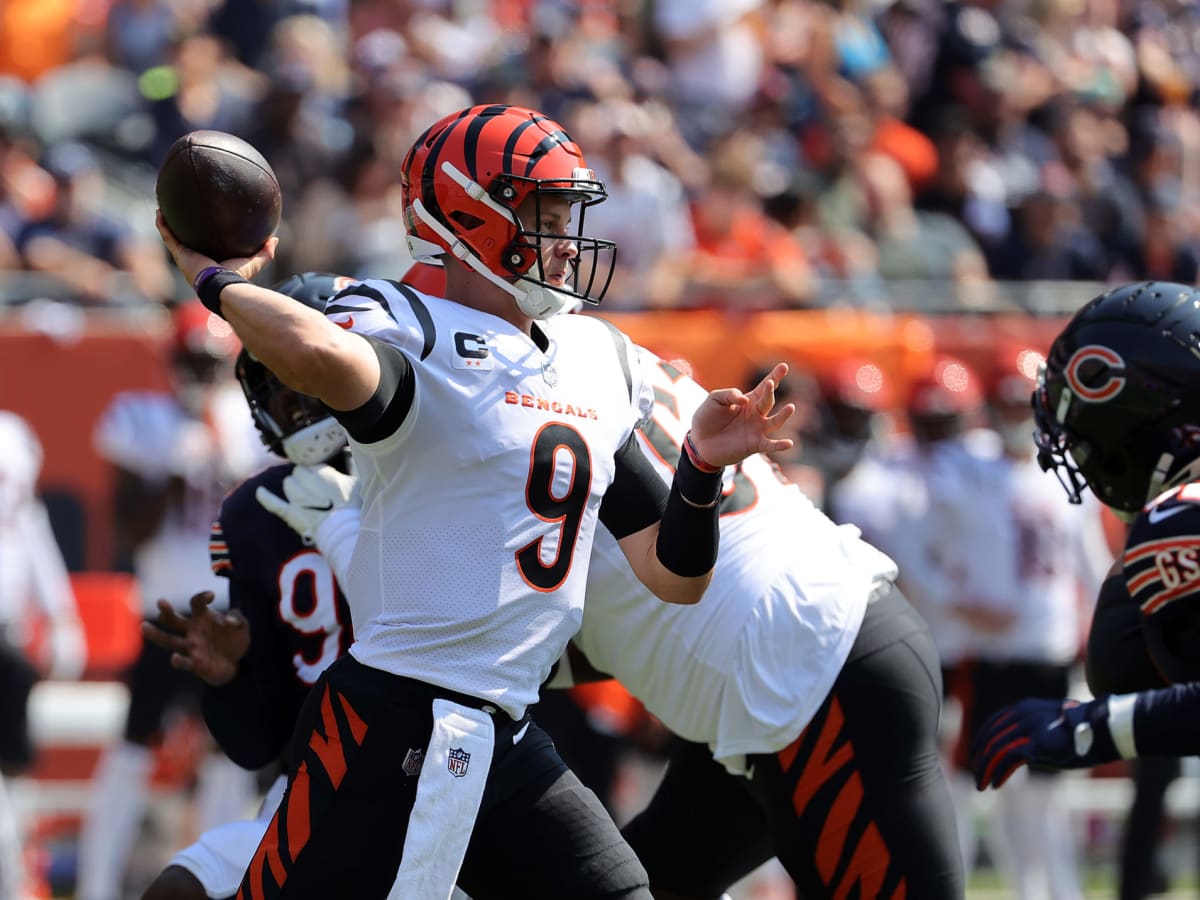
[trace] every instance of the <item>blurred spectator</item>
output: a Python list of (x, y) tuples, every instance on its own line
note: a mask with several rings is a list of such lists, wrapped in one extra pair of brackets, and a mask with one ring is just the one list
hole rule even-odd
[(105, 38), (105, 54), (110, 63), (137, 74), (168, 62), (175, 35), (182, 26), (180, 7), (162, 0), (115, 0), (110, 7), (106, 23)]
[(1026, 194), (1017, 206), (1014, 227), (1003, 242), (992, 251), (990, 262), (991, 274), (998, 280), (1063, 280), (1102, 281), (1108, 276), (1104, 249), (1093, 233), (1081, 224), (1079, 208), (1068, 173), (1060, 164), (1049, 164), (1043, 170), (1040, 191)]
[(938, 167), (930, 183), (916, 194), (914, 201), (916, 208), (948, 214), (962, 222), (983, 249), (998, 245), (1012, 229), (1012, 216), (1007, 204), (1006, 188), (999, 173), (987, 163), (984, 144), (971, 129), (964, 111), (959, 106), (949, 106), (942, 110), (930, 132), (937, 150)]
[(1101, 108), (1069, 98), (1060, 98), (1046, 108), (1044, 118), (1065, 171), (1069, 176), (1078, 203), (1080, 223), (1095, 236), (1103, 248), (1105, 265), (1110, 270), (1135, 239), (1141, 219), (1138, 192), (1132, 180), (1113, 163), (1109, 156), (1128, 139), (1122, 125), (1104, 114)]
[(220, 0), (213, 4), (206, 31), (224, 43), (228, 48), (233, 58), (249, 68), (256, 69), (265, 67), (271, 34), (277, 22), (284, 18), (295, 4), (290, 0)]
[(350, 71), (345, 62), (341, 39), (326, 22), (312, 15), (296, 15), (279, 20), (272, 35), (266, 91), (256, 104), (243, 136), (268, 158), (284, 196), (284, 217), (279, 264), (283, 271), (314, 270), (350, 271), (337, 267), (326, 244), (330, 236), (325, 228), (297, 226), (302, 222), (322, 223), (335, 215), (348, 201), (336, 179), (354, 143), (354, 130), (344, 113), (351, 88)]
[(1137, 240), (1125, 253), (1118, 264), (1114, 278), (1127, 281), (1148, 280), (1160, 280), (1186, 284), (1196, 284), (1200, 273), (1200, 252), (1195, 235), (1189, 235), (1185, 230), (1185, 221), (1181, 215), (1183, 200), (1181, 187), (1175, 182), (1165, 182), (1152, 188), (1145, 200), (1143, 224)]
[(951, 216), (938, 212), (917, 210), (913, 207), (910, 183), (900, 163), (888, 156), (873, 153), (863, 160), (861, 170), (871, 206), (871, 234), (877, 247), (879, 276), (884, 279), (918, 279), (962, 281), (988, 278), (987, 264), (979, 247), (965, 227)]
[(695, 250), (687, 259), (688, 280), (683, 305), (741, 309), (799, 306), (811, 299), (819, 285), (799, 243), (781, 226), (766, 215), (754, 188), (754, 171), (760, 147), (753, 139), (734, 135), (714, 150), (711, 181), (692, 202), (692, 219), (697, 241)]
[(677, 305), (686, 280), (688, 261), (696, 242), (685, 192), (679, 180), (650, 156), (652, 120), (649, 112), (629, 101), (612, 101), (582, 107), (571, 129), (572, 136), (589, 149), (588, 161), (606, 187), (609, 199), (588, 211), (585, 225), (589, 234), (615, 241), (619, 248), (613, 282), (605, 298), (605, 309), (660, 308)]
[(29, 92), (25, 85), (15, 78), (1, 77), (0, 82), (0, 271), (21, 268), (23, 264), (16, 244), (26, 222), (48, 216), (54, 202), (55, 187), (51, 176), (36, 164), (36, 146), (30, 137)]
[(157, 167), (176, 139), (191, 131), (201, 129), (220, 130), (242, 135), (252, 119), (254, 104), (266, 81), (258, 74), (247, 80), (247, 71), (228, 64), (221, 42), (211, 34), (198, 32), (179, 36), (172, 48), (169, 65), (150, 70), (140, 79), (154, 125), (154, 135), (147, 151), (149, 161)]
[(764, 46), (754, 22), (756, 16), (766, 5), (765, 0), (659, 0), (653, 6), (653, 26), (664, 47), (666, 61), (670, 70), (673, 103), (679, 112), (681, 126), (688, 130), (689, 140), (696, 146), (706, 145), (713, 137), (727, 133), (735, 126), (738, 114), (746, 108), (758, 87), (765, 63)]
[(0, 7), (0, 74), (13, 75), (31, 84), (44, 74), (73, 60), (82, 44), (85, 23), (82, 19), (76, 0), (6, 0)]
[(880, 68), (865, 79), (862, 86), (867, 112), (874, 126), (870, 144), (871, 150), (893, 158), (901, 167), (914, 193), (931, 182), (938, 169), (937, 149), (931, 138), (909, 125), (904, 119), (908, 111), (908, 89), (898, 70), (891, 66)]
[[(26, 222), (17, 235), (16, 244), (26, 268), (59, 277), (84, 303), (101, 304), (129, 298), (132, 293), (145, 300), (160, 302), (170, 297), (174, 283), (161, 246), (105, 213), (103, 207), (107, 177), (93, 151), (83, 144), (71, 142), (50, 146), (40, 164), (53, 177), (55, 189), (53, 208), (46, 214)], [(131, 291), (116, 278), (126, 275), (135, 290)]]
[(814, 269), (815, 277), (840, 291), (844, 298), (877, 297), (882, 293), (877, 271), (877, 253), (873, 242), (865, 233), (853, 228), (829, 228), (821, 226), (818, 209), (819, 179), (811, 173), (797, 172), (783, 189), (764, 198), (764, 212), (784, 226), (798, 242)]

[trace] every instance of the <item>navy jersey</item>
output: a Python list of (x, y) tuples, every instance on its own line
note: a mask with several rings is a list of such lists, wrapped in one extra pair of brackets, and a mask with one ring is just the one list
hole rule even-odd
[(1165, 492), (1148, 505), (1131, 526), (1123, 556), (1124, 579), (1129, 594), (1142, 614), (1147, 646), (1157, 669), (1169, 682), (1200, 681), (1200, 482), (1193, 482)]
[(255, 492), (260, 485), (282, 497), (282, 482), (294, 467), (289, 463), (271, 467), (244, 481), (225, 498), (212, 531), (210, 554), (214, 573), (229, 579), (230, 608), (241, 610), (251, 625), (251, 644), (234, 680), (225, 686), (206, 688), (203, 709), (208, 727), (226, 754), (244, 768), (259, 768), (279, 758), (286, 750), (298, 712), (312, 684), (326, 667), (345, 652), (353, 640), (348, 606), (328, 564), (315, 548), (305, 546), (298, 534), (257, 502)]

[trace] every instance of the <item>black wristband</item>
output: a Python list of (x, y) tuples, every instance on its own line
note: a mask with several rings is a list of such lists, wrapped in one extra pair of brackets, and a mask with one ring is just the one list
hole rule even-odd
[(682, 453), (660, 523), (660, 528), (656, 544), (656, 554), (659, 560), (668, 570), (682, 577), (696, 577), (706, 575), (715, 565), (719, 543), (719, 503), (722, 486), (721, 473), (703, 473), (693, 465), (686, 453)]
[(248, 283), (248, 281), (233, 270), (222, 269), (202, 280), (196, 290), (197, 295), (203, 305), (217, 315), (223, 318), (220, 296), (223, 289), (228, 285), (242, 283)]

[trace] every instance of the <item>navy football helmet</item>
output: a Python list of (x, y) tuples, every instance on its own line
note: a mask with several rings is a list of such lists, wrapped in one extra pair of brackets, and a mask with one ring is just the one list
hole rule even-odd
[(1164, 489), (1193, 479), (1200, 473), (1200, 291), (1181, 283), (1145, 282), (1117, 287), (1095, 298), (1078, 311), (1054, 341), (1033, 393), (1039, 461), (1044, 469), (1055, 472), (1073, 502), (1078, 503), (1085, 486), (1122, 517), (1130, 518)]
[[(348, 446), (346, 433), (327, 408), (316, 399), (287, 387), (273, 373), (243, 348), (236, 359), (235, 371), (250, 408), (251, 414), (264, 444), (274, 453), (299, 465), (314, 465), (330, 461)], [(273, 290), (283, 293), (323, 313), (328, 299), (353, 282), (351, 278), (325, 273), (308, 272), (290, 277), (273, 286)]]

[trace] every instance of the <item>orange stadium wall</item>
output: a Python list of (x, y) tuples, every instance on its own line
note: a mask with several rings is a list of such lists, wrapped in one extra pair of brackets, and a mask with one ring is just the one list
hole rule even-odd
[[(112, 533), (108, 467), (91, 450), (91, 433), (100, 414), (117, 391), (134, 388), (162, 388), (167, 384), (162, 353), (162, 323), (122, 323), (91, 317), (78, 341), (65, 342), (21, 328), (14, 316), (0, 327), (0, 406), (26, 416), (44, 443), (45, 459), (41, 484), (69, 565), (76, 570), (111, 570), (116, 562)], [(662, 312), (605, 316), (635, 340), (667, 358), (687, 358), (700, 381), (708, 386), (746, 385), (755, 369), (780, 359), (820, 375), (848, 356), (869, 358), (891, 375), (897, 396), (938, 350), (959, 355), (987, 374), (993, 349), (1001, 343), (1023, 341), (1044, 352), (1063, 321), (1022, 316), (953, 316), (883, 315), (853, 310), (837, 309), (733, 314), (710, 311)]]
[(890, 375), (896, 399), (902, 398), (911, 379), (922, 372), (936, 353), (949, 353), (963, 358), (987, 380), (995, 368), (998, 347), (1020, 343), (1044, 353), (1066, 320), (1061, 318), (1037, 318), (1018, 314), (925, 316), (913, 314), (887, 315), (848, 309), (767, 312), (740, 316), (714, 311), (671, 312), (605, 315), (636, 342), (667, 358), (685, 357), (693, 366), (698, 380), (707, 386), (747, 386), (753, 372), (780, 359), (818, 375), (828, 372), (842, 359), (853, 356), (872, 360)]
[(149, 326), (89, 320), (78, 340), (58, 340), (7, 322), (0, 329), (0, 407), (20, 414), (29, 421), (43, 444), (45, 455), (40, 486), (69, 566), (74, 570), (111, 570), (116, 562), (111, 523), (110, 474), (107, 464), (92, 451), (91, 435), (97, 419), (115, 394), (125, 389), (166, 387), (167, 381), (161, 348), (163, 331)]

